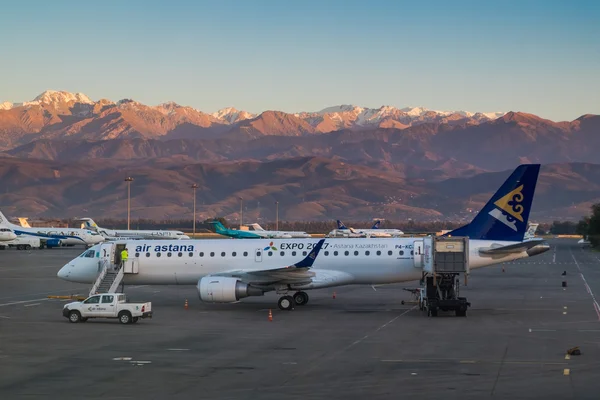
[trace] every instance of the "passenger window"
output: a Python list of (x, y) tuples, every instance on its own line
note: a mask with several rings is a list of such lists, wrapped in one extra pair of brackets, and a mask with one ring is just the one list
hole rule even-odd
[(269, 256), (272, 256), (273, 254), (272, 250), (271, 252), (270, 250), (268, 253)]
[(306, 250), (305, 252), (304, 250), (302, 253), (303, 256), (306, 256), (307, 254)]
[(260, 257), (262, 253), (259, 251), (257, 253), (256, 251), (256, 256), (259, 257)]
[(189, 257), (193, 257), (194, 252), (193, 254), (193, 252), (189, 252)]
[(358, 256), (359, 252), (358, 251), (354, 251), (354, 255), (357, 256)]
[(334, 251), (334, 256), (337, 256), (338, 255), (338, 251)]
[(236, 252), (232, 252), (232, 257), (236, 257), (237, 253)]
[(404, 255), (404, 251), (400, 250), (402, 251), (399, 251), (399, 255), (401, 256)]
[(213, 252), (211, 252), (210, 255), (210, 257), (214, 257), (215, 253)]
[(285, 254), (285, 252), (281, 251), (280, 254), (280, 256), (284, 256)]
[(368, 256), (370, 255), (370, 251), (365, 251), (365, 255)]
[(414, 251), (412, 249), (410, 254), (412, 255), (410, 256), (414, 255)]
[(347, 256), (349, 255), (349, 251), (345, 251), (344, 253), (346, 257)]
[(292, 254), (292, 256), (296, 256), (297, 252), (295, 251), (293, 251)]
[(99, 304), (100, 300), (100, 296), (95, 296), (88, 299), (83, 303), (85, 304)]
[(329, 254), (328, 250), (327, 252), (326, 250), (324, 253), (325, 256), (328, 256)]
[(245, 257), (249, 256), (248, 255), (248, 252), (244, 252), (243, 255)]
[(146, 257), (150, 257), (150, 253), (146, 253)]
[(201, 251), (199, 254), (200, 257), (203, 257), (204, 255), (203, 251), (202, 253)]
[(110, 295), (103, 295), (102, 298), (102, 303), (112, 303), (114, 299), (114, 296)]
[(391, 251), (392, 250), (388, 251), (388, 255), (390, 255), (390, 256), (394, 253)]
[(138, 252), (136, 252), (135, 255), (136, 258), (139, 258), (140, 253)]
[(224, 257), (225, 257), (226, 253), (225, 252), (221, 252), (221, 256)]
[(171, 257), (172, 255), (171, 251), (170, 253), (169, 251), (167, 254), (167, 257)]
[(182, 253), (180, 251), (178, 254), (178, 257), (182, 257)]
[(156, 254), (157, 257), (161, 257), (161, 253), (159, 252), (157, 253)]
[(379, 257), (381, 255), (381, 251), (377, 251), (376, 253)]

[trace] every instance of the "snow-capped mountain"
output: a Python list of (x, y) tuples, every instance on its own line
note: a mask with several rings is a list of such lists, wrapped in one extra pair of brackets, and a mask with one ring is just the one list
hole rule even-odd
[(220, 120), (225, 121), (230, 124), (232, 124), (248, 119), (252, 119), (256, 117), (256, 115), (245, 111), (240, 111), (232, 107), (227, 107), (229, 108), (224, 108), (216, 112), (211, 114), (214, 117)]

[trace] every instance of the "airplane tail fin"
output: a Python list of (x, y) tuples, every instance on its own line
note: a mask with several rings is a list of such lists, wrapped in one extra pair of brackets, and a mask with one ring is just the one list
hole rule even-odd
[(496, 193), (492, 197), (484, 207), (470, 223), (446, 234), (453, 236), (467, 236), (471, 239), (508, 241), (523, 241), (527, 229), (529, 216), (540, 168), (540, 164), (526, 164), (517, 167)]
[(8, 219), (4, 216), (2, 212), (0, 212), (0, 226), (3, 227), (7, 227), (11, 228), (13, 225), (14, 224), (10, 223)]
[(89, 229), (97, 232), (99, 227), (98, 226), (91, 218), (81, 218), (80, 220), (84, 222), (84, 225), (86, 229)]
[(379, 220), (377, 220), (374, 224), (371, 229), (379, 229), (380, 227), (381, 221)]
[(31, 228), (31, 227), (28, 223), (28, 218), (18, 218), (19, 222), (21, 226), (27, 228)]
[(337, 220), (337, 225), (338, 229), (349, 229), (339, 220)]
[(525, 234), (524, 238), (527, 239), (531, 239), (535, 237), (535, 234), (539, 225), (538, 223), (530, 223), (528, 226), (527, 232)]
[(209, 222), (209, 223), (214, 226), (216, 233), (218, 233), (220, 234), (227, 231), (225, 227), (222, 224), (222, 223), (216, 220)]

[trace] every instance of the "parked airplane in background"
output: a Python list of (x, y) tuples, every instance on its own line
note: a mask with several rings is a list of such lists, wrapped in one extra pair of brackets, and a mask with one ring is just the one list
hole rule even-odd
[(538, 223), (530, 223), (528, 226), (527, 232), (525, 234), (524, 239), (526, 240), (535, 238), (535, 234), (539, 225)]
[[(419, 280), (423, 276), (425, 260), (431, 250), (431, 246), (424, 246), (424, 239), (403, 237), (391, 239), (280, 239), (164, 241), (126, 241), (100, 244), (65, 265), (57, 274), (59, 278), (69, 281), (99, 285), (99, 266), (109, 269), (117, 262), (121, 249), (128, 248), (130, 267), (123, 267), (123, 284), (174, 285), (196, 285), (201, 300), (209, 302), (235, 302), (247, 296), (259, 296), (271, 291), (285, 295), (279, 299), (279, 307), (288, 311), (295, 305), (305, 305), (309, 299), (306, 290), (354, 284), (384, 284)], [(520, 165), (510, 176), (471, 223), (449, 233), (453, 236), (468, 237), (469, 269), (474, 269), (533, 256), (548, 251), (548, 245), (542, 239), (523, 241), (526, 230), (540, 165)], [(213, 222), (218, 231), (224, 229), (219, 222)], [(245, 230), (237, 233), (248, 234)]]
[(254, 229), (250, 232), (254, 232), (260, 235), (268, 235), (261, 237), (278, 238), (309, 238), (312, 236), (306, 232), (300, 231), (275, 231), (265, 230), (257, 223), (248, 225)]
[[(229, 229), (222, 225), (222, 223), (218, 221), (211, 221), (210, 224), (214, 226), (216, 233), (233, 238), (240, 239), (254, 239), (271, 238), (267, 232), (270, 231), (257, 231), (241, 230), (237, 230)], [(284, 236), (288, 238), (291, 238), (291, 236)]]
[(331, 237), (398, 237), (404, 234), (402, 231), (397, 229), (383, 229), (379, 228), (381, 221), (376, 221), (372, 228), (368, 229), (354, 228), (349, 228), (344, 225), (340, 220), (336, 220), (338, 228), (333, 230), (326, 236)]
[(26, 235), (39, 237), (41, 242), (48, 247), (83, 245), (90, 246), (104, 242), (104, 238), (97, 233), (89, 230), (74, 228), (35, 227), (29, 228), (23, 227), (10, 223), (6, 217), (0, 211), (0, 227), (8, 228), (14, 231), (15, 235)]
[(0, 228), (0, 241), (11, 241), (16, 239), (17, 235), (9, 228), (3, 227), (5, 228)]
[(180, 240), (185, 239), (189, 239), (191, 238), (183, 233), (184, 232), (173, 230), (113, 230), (99, 227), (91, 218), (82, 218), (79, 220), (83, 221), (86, 228), (97, 232), (104, 237), (110, 240), (115, 240), (120, 238), (143, 239), (175, 239)]

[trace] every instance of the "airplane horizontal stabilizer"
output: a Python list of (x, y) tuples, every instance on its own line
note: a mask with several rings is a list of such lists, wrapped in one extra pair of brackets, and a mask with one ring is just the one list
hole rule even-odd
[(492, 245), (491, 247), (479, 249), (479, 253), (483, 255), (499, 255), (514, 254), (523, 252), (528, 250), (536, 246), (545, 244), (547, 247), (547, 244), (544, 239), (534, 239), (523, 242), (509, 245), (502, 246), (500, 245), (496, 247)]

